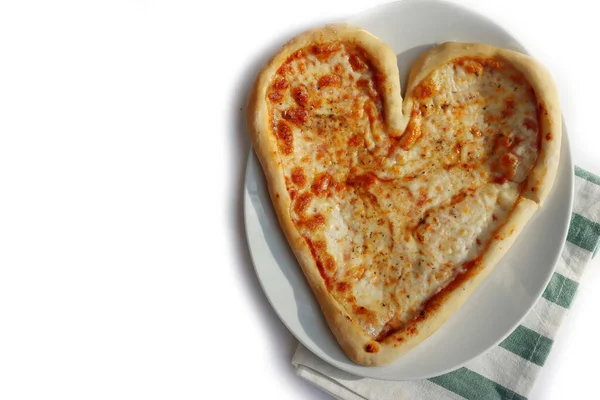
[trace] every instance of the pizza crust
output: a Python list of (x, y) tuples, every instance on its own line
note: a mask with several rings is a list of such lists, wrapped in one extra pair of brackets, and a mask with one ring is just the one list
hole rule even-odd
[[(250, 96), (247, 111), (247, 124), (254, 148), (264, 171), (271, 199), (282, 229), (319, 303), (329, 327), (347, 356), (357, 363), (374, 366), (390, 363), (435, 332), (466, 300), (476, 287), (480, 284), (506, 252), (527, 222), (547, 197), (555, 178), (558, 165), (561, 135), (560, 111), (557, 92), (548, 72), (531, 58), (516, 52), (480, 44), (447, 43), (434, 47), (423, 54), (411, 69), (404, 103), (400, 94), (399, 74), (395, 54), (387, 45), (371, 34), (359, 28), (344, 24), (337, 24), (303, 33), (285, 44), (260, 72)], [(434, 296), (420, 317), (378, 342), (364, 331), (329, 292), (305, 240), (299, 233), (290, 216), (291, 200), (286, 187), (275, 137), (269, 134), (270, 128), (266, 98), (268, 88), (280, 65), (294, 52), (309, 45), (329, 42), (342, 41), (354, 43), (365, 50), (378, 71), (386, 77), (382, 85), (384, 116), (387, 127), (400, 136), (406, 127), (413, 104), (410, 92), (438, 66), (461, 56), (494, 56), (503, 58), (523, 73), (534, 90), (538, 104), (542, 104), (539, 121), (542, 134), (551, 133), (551, 140), (543, 140), (537, 162), (530, 174), (525, 187), (505, 223), (497, 232), (477, 265), (473, 266), (460, 282), (453, 282), (451, 290), (445, 290)]]

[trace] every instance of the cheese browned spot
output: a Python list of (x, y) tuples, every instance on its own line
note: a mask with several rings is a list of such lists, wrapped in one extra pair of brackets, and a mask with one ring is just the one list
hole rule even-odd
[(293, 146), (294, 138), (291, 130), (289, 126), (284, 121), (279, 121), (277, 125), (277, 137), (279, 140), (278, 144), (280, 151), (284, 154), (291, 154), (293, 150)]
[(315, 196), (308, 192), (304, 192), (299, 196), (296, 199), (294, 203), (294, 212), (299, 216), (304, 216), (305, 212), (308, 208), (311, 202), (314, 197)]
[(320, 196), (326, 194), (328, 190), (329, 186), (332, 181), (332, 177), (327, 173), (322, 173), (315, 177), (313, 183), (311, 187), (312, 191), (315, 195)]
[(355, 54), (351, 54), (349, 57), (349, 62), (353, 71), (358, 72), (364, 72), (367, 67), (366, 63), (361, 58), (359, 55)]
[(525, 127), (530, 130), (534, 131), (537, 130), (537, 124), (533, 119), (529, 118), (525, 118), (524, 122), (523, 123), (524, 127)]
[(283, 77), (280, 77), (276, 78), (274, 83), (273, 86), (274, 89), (280, 91), (288, 88), (289, 85), (287, 80)]
[(272, 91), (274, 92), (270, 92), (268, 96), (269, 100), (273, 101), (274, 102), (280, 101), (283, 97), (283, 95), (281, 92), (277, 91)]
[(283, 111), (282, 115), (283, 119), (287, 120), (294, 124), (294, 125), (302, 127), (306, 123), (308, 116), (308, 112), (303, 108), (295, 107)]
[(342, 49), (342, 45), (339, 43), (335, 43), (331, 42), (333, 43), (317, 44), (310, 47), (310, 52), (316, 56), (318, 60), (322, 62), (328, 62), (332, 55), (338, 52)]
[[(385, 129), (381, 88), (384, 77), (369, 61), (364, 50), (355, 44), (336, 42), (310, 46), (296, 52), (282, 64), (267, 91), (268, 111), (291, 201), (290, 217), (307, 245), (327, 288), (349, 317), (374, 339), (363, 348), (365, 352), (377, 352), (378, 342), (399, 329), (406, 329), (398, 342), (418, 333), (415, 323), (439, 307), (444, 295), (478, 267), (480, 256), (513, 208), (523, 185), (537, 159), (540, 140), (538, 115), (548, 112), (542, 104), (538, 105), (533, 91), (522, 74), (502, 59), (465, 57), (441, 65), (412, 89), (413, 110), (405, 131), (399, 137)], [(552, 134), (544, 133), (543, 138), (551, 140)]]
[(299, 222), (302, 226), (307, 228), (310, 231), (314, 231), (321, 225), (325, 223), (325, 217), (321, 214), (317, 214), (311, 217), (299, 220)]
[(303, 85), (298, 85), (293, 89), (292, 93), (293, 97), (297, 104), (304, 107), (308, 104), (308, 93), (305, 86)]
[(342, 81), (341, 77), (339, 75), (335, 74), (329, 74), (321, 77), (318, 81), (319, 88), (331, 86), (340, 86)]
[(379, 346), (376, 342), (373, 342), (366, 344), (364, 348), (367, 353), (375, 353), (379, 351)]
[(300, 188), (306, 185), (306, 176), (302, 167), (294, 167), (291, 172), (291, 181), (296, 184), (296, 186), (300, 187)]

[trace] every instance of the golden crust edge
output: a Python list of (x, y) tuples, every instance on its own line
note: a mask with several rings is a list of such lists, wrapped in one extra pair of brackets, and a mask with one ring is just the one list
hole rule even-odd
[[(450, 42), (434, 47), (423, 54), (411, 68), (407, 90), (407, 96), (401, 108), (398, 103), (402, 101), (399, 84), (390, 83), (390, 76), (399, 77), (395, 55), (383, 42), (364, 30), (345, 24), (337, 24), (303, 33), (290, 41), (274, 56), (260, 73), (250, 96), (247, 111), (247, 123), (253, 145), (264, 171), (271, 198), (282, 229), (319, 303), (329, 327), (347, 356), (359, 364), (375, 366), (388, 364), (430, 336), (465, 302), (475, 289), (489, 274), (508, 250), (531, 217), (547, 197), (553, 184), (558, 166), (561, 134), (561, 122), (557, 91), (548, 72), (536, 61), (520, 53), (483, 44), (467, 44)], [(355, 35), (364, 39), (358, 43), (367, 51), (372, 60), (377, 60), (376, 66), (387, 78), (386, 95), (384, 99), (384, 109), (386, 121), (391, 127), (404, 130), (412, 105), (411, 90), (439, 65), (462, 56), (501, 56), (523, 72), (535, 92), (538, 103), (543, 102), (548, 113), (541, 118), (540, 132), (552, 131), (553, 140), (543, 140), (537, 162), (530, 174), (525, 188), (505, 222), (495, 234), (503, 239), (492, 239), (475, 272), (449, 292), (435, 311), (428, 313), (427, 317), (413, 324), (417, 334), (406, 335), (406, 329), (395, 332), (381, 342), (376, 342), (356, 324), (329, 292), (314, 260), (307, 244), (296, 229), (289, 214), (291, 203), (282, 174), (278, 170), (279, 156), (275, 140), (267, 135), (269, 129), (266, 98), (266, 91), (279, 66), (295, 51), (314, 43), (322, 43), (329, 40), (352, 40)], [(367, 344), (377, 346), (378, 351), (373, 353), (364, 351)]]

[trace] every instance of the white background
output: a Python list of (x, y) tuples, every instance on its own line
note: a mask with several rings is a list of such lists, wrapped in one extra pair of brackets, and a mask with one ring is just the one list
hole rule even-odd
[[(7, 1), (0, 3), (0, 399), (190, 399), (211, 398), (324, 399), (329, 397), (294, 376), (290, 361), (296, 342), (270, 309), (253, 272), (244, 238), (241, 203), (243, 175), (249, 144), (242, 115), (249, 86), (261, 64), (287, 39), (312, 25), (344, 19), (381, 2), (344, 0), (260, 1), (231, 2), (107, 0), (101, 2), (63, 1)], [(597, 123), (600, 87), (597, 50), (600, 23), (586, 1), (540, 2), (521, 0), (464, 0), (464, 4), (503, 25), (549, 68), (558, 84), (576, 164), (600, 174), (600, 130)], [(530, 398), (535, 399), (590, 398), (597, 388), (596, 360), (600, 359), (598, 305), (600, 301), (598, 259), (588, 268), (574, 305)]]

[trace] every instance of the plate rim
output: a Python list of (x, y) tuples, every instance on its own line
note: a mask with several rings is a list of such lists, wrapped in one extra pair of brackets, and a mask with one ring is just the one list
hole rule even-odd
[[(302, 339), (290, 326), (288, 322), (280, 313), (268, 291), (257, 267), (257, 261), (248, 230), (248, 216), (251, 200), (248, 190), (252, 162), (261, 165), (251, 145), (249, 150), (244, 174), (243, 203), (244, 231), (254, 271), (257, 276), (260, 286), (271, 307), (279, 319), (293, 336), (305, 347), (321, 360), (345, 372), (358, 376), (389, 381), (406, 381), (427, 379), (445, 374), (458, 369), (495, 347), (513, 332), (521, 323), (539, 300), (555, 272), (556, 266), (566, 243), (574, 199), (574, 166), (571, 146), (566, 123), (563, 115), (562, 118), (561, 152), (565, 150), (565, 157), (557, 169), (569, 169), (568, 180), (569, 192), (562, 195), (568, 195), (568, 212), (565, 211), (567, 221), (562, 227), (561, 244), (554, 257), (552, 268), (549, 268), (546, 278), (535, 296), (535, 299), (519, 319), (518, 318), (507, 332), (484, 350), (455, 366), (443, 369), (433, 374), (394, 379), (374, 374), (367, 373), (363, 374), (346, 368), (344, 364), (341, 364), (330, 358), (326, 360), (327, 353), (315, 349), (313, 345)], [(381, 4), (364, 10), (347, 19), (352, 23), (360, 17), (394, 5), (412, 3), (427, 4), (441, 4), (452, 7), (458, 10), (473, 14), (500, 29), (528, 54), (529, 52), (511, 33), (491, 19), (467, 7), (444, 0), (401, 0)], [(379, 367), (371, 367), (355, 364), (367, 371), (376, 371), (380, 368), (387, 368), (392, 364)], [(561, 194), (553, 189), (550, 195), (555, 197)], [(277, 229), (281, 229), (276, 216)], [(312, 290), (308, 286), (308, 289), (313, 296)], [(260, 168), (259, 173), (265, 175)]]

